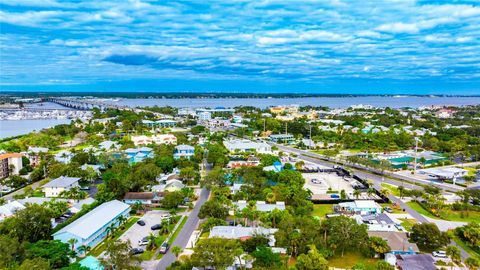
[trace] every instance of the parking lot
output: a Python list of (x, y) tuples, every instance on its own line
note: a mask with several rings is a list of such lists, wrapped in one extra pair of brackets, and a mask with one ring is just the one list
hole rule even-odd
[(137, 224), (135, 224), (124, 233), (119, 239), (123, 241), (129, 240), (133, 248), (139, 247), (138, 242), (143, 238), (147, 236), (152, 232), (156, 234), (158, 231), (151, 231), (151, 226), (161, 223), (161, 216), (169, 212), (158, 210), (153, 210), (148, 212), (139, 220), (143, 220), (146, 223), (144, 227)]
[[(352, 193), (353, 189), (349, 182), (340, 177), (335, 173), (305, 173), (301, 175), (306, 179), (304, 187), (311, 190), (313, 194), (326, 194), (329, 187), (333, 190), (339, 191), (343, 189), (348, 194)], [(315, 178), (314, 182), (311, 181)]]

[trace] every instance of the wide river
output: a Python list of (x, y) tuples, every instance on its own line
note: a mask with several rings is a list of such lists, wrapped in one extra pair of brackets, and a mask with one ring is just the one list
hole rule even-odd
[(196, 98), (174, 99), (163, 99), (159, 98), (145, 99), (122, 99), (112, 103), (131, 107), (154, 106), (191, 107), (209, 107), (211, 108), (220, 106), (225, 107), (248, 106), (254, 106), (262, 108), (281, 105), (291, 105), (293, 104), (303, 106), (307, 105), (318, 106), (325, 106), (333, 108), (343, 108), (358, 104), (371, 105), (377, 107), (390, 107), (394, 108), (407, 107), (416, 107), (436, 105), (451, 105), (455, 106), (480, 104), (480, 97), (419, 97), (409, 96), (393, 97), (371, 96), (363, 96), (361, 97), (313, 97), (291, 98)]
[[(455, 106), (480, 104), (480, 97), (424, 97), (404, 96), (398, 97), (362, 96), (360, 97), (315, 97), (293, 98), (196, 98), (174, 99), (150, 98), (152, 99), (121, 99), (118, 101), (105, 101), (119, 105), (123, 105), (131, 107), (155, 106), (169, 106), (181, 108), (186, 107), (192, 108), (199, 107), (219, 107), (254, 106), (264, 108), (271, 106), (286, 105), (291, 105), (293, 104), (303, 106), (307, 105), (318, 106), (325, 106), (335, 108), (343, 108), (358, 104), (371, 105), (377, 107), (390, 107), (394, 108), (407, 107), (416, 107), (436, 105), (451, 105)], [(0, 121), (0, 139), (25, 134), (36, 130), (70, 122), (70, 120), (64, 119), (43, 119), (41, 120), (24, 120)], [(59, 109), (61, 106), (50, 103), (44, 103), (41, 108)]]

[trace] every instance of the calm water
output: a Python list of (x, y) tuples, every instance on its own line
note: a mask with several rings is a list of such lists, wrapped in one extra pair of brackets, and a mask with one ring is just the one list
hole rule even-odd
[(37, 120), (4, 120), (0, 121), (0, 139), (15, 136), (26, 134), (35, 131), (61, 124), (65, 124), (70, 123), (71, 120), (67, 119), (41, 119)]
[(294, 98), (200, 98), (172, 99), (125, 99), (115, 102), (111, 101), (111, 103), (132, 107), (151, 106), (194, 107), (214, 107), (221, 106), (225, 107), (246, 106), (254, 106), (262, 108), (271, 106), (296, 104), (302, 106), (306, 105), (319, 106), (325, 106), (335, 108), (343, 108), (358, 104), (371, 105), (377, 107), (390, 107), (394, 108), (405, 107), (416, 107), (436, 105), (453, 105), (455, 106), (480, 104), (480, 97), (413, 97), (409, 96), (401, 97), (392, 97), (367, 96), (363, 97), (316, 97)]
[[(294, 98), (198, 98), (176, 99), (124, 99), (117, 101), (108, 101), (115, 104), (132, 107), (151, 106), (194, 107), (214, 107), (221, 106), (225, 107), (248, 106), (254, 106), (262, 108), (280, 105), (290, 105), (294, 104), (302, 106), (306, 105), (319, 106), (325, 106), (335, 108), (343, 108), (358, 104), (371, 105), (377, 107), (391, 107), (395, 108), (404, 107), (416, 107), (436, 105), (453, 105), (455, 106), (480, 104), (480, 97), (413, 97), (409, 96), (401, 97), (391, 97), (366, 96), (362, 97), (316, 97)], [(36, 130), (70, 122), (68, 119), (43, 119), (41, 120), (30, 120), (0, 121), (0, 138), (3, 138), (25, 134)], [(54, 109), (61, 109), (65, 107), (52, 103), (30, 105), (35, 108)]]

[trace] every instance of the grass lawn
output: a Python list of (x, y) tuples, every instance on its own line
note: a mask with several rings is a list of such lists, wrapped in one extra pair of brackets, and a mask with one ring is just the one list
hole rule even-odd
[(412, 226), (418, 222), (414, 219), (399, 219), (403, 221), (401, 223), (400, 225), (408, 231), (411, 231)]
[(381, 186), (383, 188), (385, 188), (390, 191), (390, 195), (391, 194), (398, 197), (400, 196), (400, 192), (398, 191), (397, 186), (392, 185), (384, 183), (382, 183)]
[(480, 220), (480, 212), (472, 211), (456, 211), (448, 209), (445, 209), (440, 212), (440, 217), (435, 216), (423, 208), (419, 203), (415, 202), (408, 202), (407, 205), (408, 205), (412, 208), (419, 213), (428, 217), (436, 219), (440, 219), (452, 221), (456, 221), (469, 222), (476, 221)]
[(333, 213), (333, 204), (314, 204), (313, 206), (313, 210), (312, 214), (313, 216), (317, 216), (321, 218), (325, 218), (325, 215), (328, 214)]
[(469, 245), (453, 233), (448, 234), (451, 236), (452, 240), (465, 250), (470, 256), (475, 257), (480, 260), (480, 248), (476, 250), (475, 250)]
[(353, 266), (358, 263), (365, 265), (366, 269), (371, 269), (373, 270), (375, 265), (378, 260), (379, 259), (367, 258), (366, 258), (361, 254), (357, 252), (348, 252), (350, 253), (345, 253), (343, 257), (339, 255), (328, 259), (329, 265), (331, 267), (349, 269)]
[(380, 205), (383, 207), (389, 207), (393, 210), (393, 214), (401, 214), (405, 213), (400, 206), (396, 205), (393, 205), (393, 203), (381, 203)]
[(106, 247), (106, 242), (112, 240), (112, 239), (116, 240), (117, 239), (140, 219), (139, 217), (130, 217), (125, 224), (123, 229), (120, 228), (116, 230), (113, 236), (113, 238), (109, 236), (109, 240), (105, 239), (93, 249), (90, 251), (88, 255), (91, 255), (95, 257), (99, 256), (105, 249)]

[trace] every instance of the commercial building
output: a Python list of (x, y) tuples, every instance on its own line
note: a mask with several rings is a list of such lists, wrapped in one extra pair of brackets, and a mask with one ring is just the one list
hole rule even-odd
[(76, 243), (74, 246), (74, 250), (83, 245), (88, 246), (92, 248), (102, 241), (107, 236), (110, 226), (118, 227), (120, 225), (120, 221), (119, 217), (122, 216), (126, 219), (129, 216), (130, 206), (117, 200), (113, 200), (102, 204), (52, 235), (54, 240), (59, 240), (64, 243), (69, 243), (69, 239), (77, 239)]
[(293, 143), (294, 141), (294, 136), (290, 134), (273, 134), (269, 136), (269, 138), (272, 142), (279, 143)]
[(23, 155), (19, 153), (6, 153), (4, 154), (0, 154), (0, 179), (6, 178), (10, 175), (18, 175), (20, 171), (23, 167), (22, 160)]
[(226, 148), (231, 152), (248, 152), (267, 153), (271, 153), (271, 147), (269, 144), (262, 142), (255, 142), (245, 139), (232, 139), (230, 140), (225, 140), (223, 143)]
[(46, 197), (57, 197), (63, 192), (79, 186), (78, 182), (79, 182), (80, 178), (74, 177), (68, 177), (62, 176), (60, 177), (55, 179), (46, 184), (42, 187), (42, 191), (44, 192)]
[(435, 168), (425, 169), (418, 171), (422, 174), (426, 174), (431, 175), (439, 179), (445, 180), (444, 179), (450, 180), (453, 179), (457, 179), (464, 176), (468, 175), (468, 171), (464, 169), (452, 167), (447, 167), (445, 168)]

